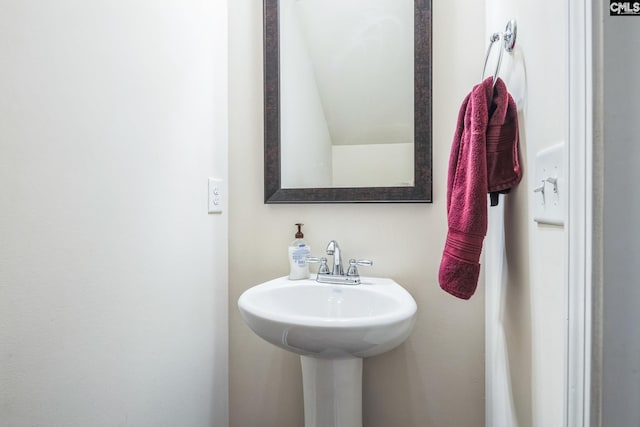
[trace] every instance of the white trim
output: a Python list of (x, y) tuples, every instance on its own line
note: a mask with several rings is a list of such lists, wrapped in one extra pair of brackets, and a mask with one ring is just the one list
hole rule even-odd
[(586, 427), (590, 425), (591, 341), (591, 272), (592, 234), (592, 153), (593, 93), (591, 3), (587, 0), (569, 2), (569, 103), (568, 174), (570, 189), (567, 216), (568, 220), (567, 237), (567, 339), (565, 423), (566, 427)]

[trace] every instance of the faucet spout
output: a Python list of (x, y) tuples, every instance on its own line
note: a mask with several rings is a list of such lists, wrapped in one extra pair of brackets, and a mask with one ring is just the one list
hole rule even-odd
[(370, 260), (360, 259), (362, 260), (351, 259), (349, 262), (349, 267), (346, 275), (343, 265), (340, 248), (336, 240), (331, 240), (326, 247), (326, 253), (333, 257), (333, 263), (331, 271), (327, 263), (327, 257), (312, 257), (308, 256), (307, 261), (311, 263), (321, 263), (316, 276), (316, 282), (321, 283), (356, 285), (361, 283), (360, 277), (356, 266), (370, 266), (374, 263)]
[(326, 251), (328, 255), (333, 255), (333, 262), (332, 275), (344, 275), (344, 271), (342, 262), (341, 253), (339, 246), (337, 241), (331, 240), (328, 245)]

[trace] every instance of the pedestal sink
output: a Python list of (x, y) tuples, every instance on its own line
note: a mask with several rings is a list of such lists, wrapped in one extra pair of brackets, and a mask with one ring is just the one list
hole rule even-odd
[(391, 279), (362, 277), (360, 285), (337, 285), (318, 283), (311, 279), (292, 281), (282, 277), (253, 287), (244, 292), (237, 302), (243, 319), (256, 334), (274, 345), (301, 355), (305, 412), (305, 427), (362, 427), (362, 358), (374, 356), (393, 349), (407, 339), (413, 327), (417, 307), (415, 301), (407, 291)]

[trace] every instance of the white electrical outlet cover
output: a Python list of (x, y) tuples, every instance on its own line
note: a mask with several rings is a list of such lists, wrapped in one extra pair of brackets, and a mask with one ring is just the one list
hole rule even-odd
[(208, 213), (223, 213), (224, 204), (223, 183), (222, 179), (210, 178), (208, 180)]

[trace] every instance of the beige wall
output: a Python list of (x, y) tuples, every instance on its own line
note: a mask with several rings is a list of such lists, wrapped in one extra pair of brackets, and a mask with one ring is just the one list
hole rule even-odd
[(332, 145), (333, 171), (333, 186), (339, 187), (398, 186), (408, 186), (414, 184), (414, 143), (391, 143), (387, 144), (339, 145)]
[(260, 340), (241, 320), (236, 307), (237, 298), (247, 288), (288, 272), (287, 247), (293, 236), (295, 222), (305, 222), (305, 233), (314, 253), (321, 253), (329, 239), (338, 239), (347, 257), (373, 258), (376, 265), (367, 272), (373, 275), (392, 277), (410, 291), (418, 303), (418, 320), (413, 334), (405, 344), (392, 352), (364, 361), (364, 422), (367, 427), (444, 427), (479, 427), (484, 425), (484, 305), (483, 284), (471, 301), (460, 301), (441, 291), (437, 283), (437, 271), (446, 231), (445, 204), (446, 167), (457, 114), (460, 103), (472, 85), (478, 82), (484, 56), (484, 2), (456, 0), (439, 9), (435, 1), (433, 73), (434, 173), (434, 204), (393, 204), (263, 205), (262, 20), (262, 3), (252, 0), (230, 1), (230, 182), (229, 205), (230, 231), (230, 423), (231, 427), (300, 427), (303, 423), (302, 387), (299, 358)]

